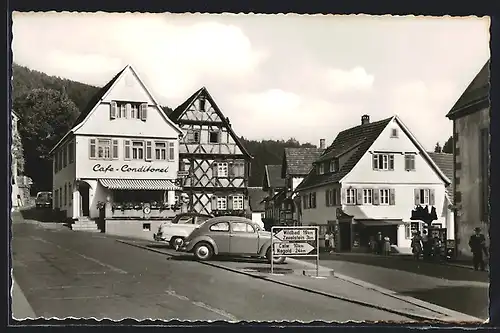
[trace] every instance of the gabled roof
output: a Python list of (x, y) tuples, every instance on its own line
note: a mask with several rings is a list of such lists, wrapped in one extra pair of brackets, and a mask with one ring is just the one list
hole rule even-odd
[(291, 148), (289, 147), (284, 149), (283, 160), (281, 172), (281, 177), (285, 178), (287, 173), (292, 176), (304, 176), (308, 174), (312, 167), (313, 162), (318, 158), (319, 158), (324, 151), (324, 149), (313, 147), (303, 147)]
[(245, 155), (249, 158), (253, 158), (244, 146), (233, 130), (231, 125), (228, 120), (224, 115), (206, 88), (207, 87), (202, 87), (192, 95), (185, 101), (177, 107), (169, 114), (169, 118), (174, 122), (178, 124), (182, 123), (182, 119), (181, 119), (183, 115), (200, 95), (204, 95), (206, 99), (207, 98), (217, 114), (220, 117), (223, 124), (227, 129), (231, 136), (243, 153)]
[[(489, 67), (490, 65), (490, 60), (488, 60), (466, 89), (446, 116), (451, 119), (455, 119), (462, 116), (479, 110), (484, 105), (489, 106), (489, 93), (490, 85), (489, 81), (490, 71)], [(481, 105), (479, 108), (476, 106)]]
[(436, 164), (446, 176), (450, 179), (451, 183), (450, 185), (446, 187), (446, 191), (451, 202), (454, 202), (453, 183), (454, 179), (453, 166), (454, 168), (453, 154), (448, 153), (444, 153), (428, 152), (429, 155)]
[(280, 189), (285, 187), (285, 181), (286, 180), (281, 177), (281, 165), (265, 165), (264, 178), (264, 189), (271, 188)]
[(347, 152), (351, 152), (350, 157), (340, 165), (337, 172), (318, 175), (313, 168), (300, 184), (297, 186), (296, 191), (319, 186), (327, 184), (340, 182), (355, 166), (361, 159), (387, 126), (394, 118), (403, 131), (416, 146), (430, 165), (439, 175), (448, 185), (450, 181), (434, 162), (408, 129), (396, 115), (382, 120), (352, 127), (339, 133), (332, 144), (327, 148), (323, 154), (315, 163), (322, 162), (327, 160), (326, 156), (333, 158), (339, 154), (342, 155)]
[(72, 133), (80, 127), (83, 123), (112, 89), (115, 84), (122, 76), (127, 69), (130, 69), (135, 75), (140, 83), (149, 95), (155, 104), (156, 107), (159, 111), (164, 117), (166, 121), (170, 123), (180, 134), (184, 132), (168, 117), (152, 94), (150, 92), (131, 65), (129, 64), (116, 74), (107, 84), (97, 91), (95, 95), (92, 97), (83, 110), (80, 110), (80, 114), (73, 124), (71, 128), (65, 135), (52, 149), (49, 154), (50, 154)]
[(249, 205), (252, 212), (261, 212), (265, 211), (265, 206), (263, 202), (263, 201), (267, 195), (267, 193), (260, 187), (249, 187), (248, 189), (249, 201)]

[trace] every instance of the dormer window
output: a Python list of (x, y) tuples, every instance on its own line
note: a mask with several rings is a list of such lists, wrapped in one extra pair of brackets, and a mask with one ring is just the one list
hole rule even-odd
[(338, 170), (338, 160), (331, 160), (329, 164), (329, 171), (332, 172), (337, 172)]
[(391, 128), (391, 138), (398, 138), (398, 130), (397, 128), (393, 128), (392, 130)]
[(324, 174), (324, 164), (322, 163), (321, 162), (318, 166), (318, 173), (321, 174), (319, 175)]

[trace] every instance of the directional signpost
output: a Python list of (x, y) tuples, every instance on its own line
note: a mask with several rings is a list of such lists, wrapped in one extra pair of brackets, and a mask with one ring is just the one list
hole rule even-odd
[(274, 274), (274, 258), (283, 256), (294, 257), (316, 257), (316, 276), (319, 276), (319, 226), (273, 226), (271, 229), (272, 236), (271, 241), (272, 256), (271, 261), (271, 274)]

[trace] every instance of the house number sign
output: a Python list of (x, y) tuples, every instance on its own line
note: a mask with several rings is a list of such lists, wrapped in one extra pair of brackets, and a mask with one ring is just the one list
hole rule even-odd
[(108, 173), (109, 172), (138, 173), (147, 173), (151, 172), (160, 173), (167, 173), (169, 169), (168, 166), (163, 168), (155, 168), (151, 166), (130, 167), (129, 165), (125, 164), (120, 167), (114, 167), (110, 164), (106, 166), (99, 164), (95, 164), (92, 168), (94, 172)]

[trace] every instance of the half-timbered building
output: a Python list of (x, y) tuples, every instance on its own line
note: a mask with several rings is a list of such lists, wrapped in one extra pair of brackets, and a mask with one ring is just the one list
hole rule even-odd
[(206, 88), (202, 87), (171, 113), (170, 118), (183, 129), (186, 135), (180, 142), (179, 153), (179, 171), (185, 174), (181, 196), (186, 211), (217, 215), (238, 215), (243, 216), (248, 208), (248, 185), (250, 162), (252, 158), (235, 133), (228, 118), (223, 114)]

